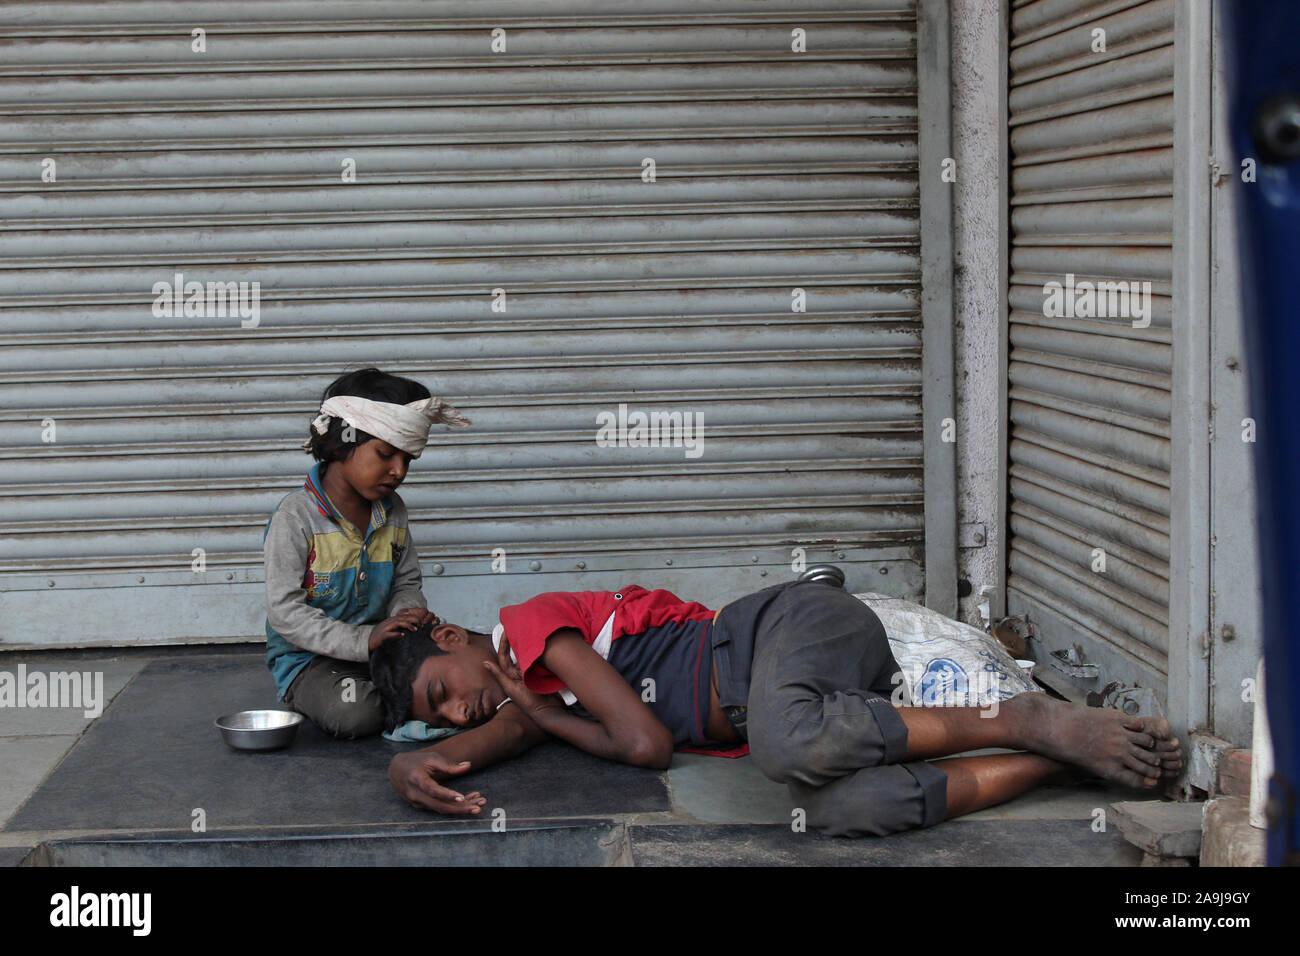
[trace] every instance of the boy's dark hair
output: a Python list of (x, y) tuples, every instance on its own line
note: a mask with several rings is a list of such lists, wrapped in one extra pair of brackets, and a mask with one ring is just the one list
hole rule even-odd
[(423, 662), (432, 656), (439, 656), (446, 653), (430, 637), (432, 625), (426, 624), (418, 629), (384, 641), (370, 655), (370, 672), (372, 680), (383, 699), (385, 714), (385, 729), (390, 731), (411, 719), (411, 687)]
[[(376, 401), (403, 404), (430, 398), (431, 394), (425, 386), (413, 380), (383, 372), (376, 368), (371, 367), (344, 374), (331, 383), (323, 392), (320, 402), (335, 396), (356, 396)], [(356, 447), (375, 437), (359, 429), (353, 429), (353, 441), (345, 442), (342, 435), (348, 423), (336, 416), (332, 418), (324, 436), (319, 434), (308, 424), (310, 446), (307, 450), (317, 461), (328, 462), (348, 459)]]

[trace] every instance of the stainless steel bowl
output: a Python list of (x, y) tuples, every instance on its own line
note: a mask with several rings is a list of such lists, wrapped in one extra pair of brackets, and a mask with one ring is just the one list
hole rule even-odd
[(292, 742), (303, 719), (302, 714), (279, 710), (247, 710), (216, 718), (215, 723), (226, 743), (233, 748), (243, 750), (270, 750), (287, 746)]

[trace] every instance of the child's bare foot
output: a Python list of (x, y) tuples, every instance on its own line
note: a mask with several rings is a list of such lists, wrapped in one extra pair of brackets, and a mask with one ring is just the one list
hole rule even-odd
[(1146, 717), (1134, 718), (1114, 710), (1094, 708), (1054, 700), (1043, 694), (1025, 693), (1003, 703), (1013, 712), (1022, 748), (1062, 761), (1078, 765), (1102, 777), (1134, 788), (1151, 789), (1158, 785), (1161, 777), (1176, 777), (1182, 767), (1180, 746), (1165, 719)]

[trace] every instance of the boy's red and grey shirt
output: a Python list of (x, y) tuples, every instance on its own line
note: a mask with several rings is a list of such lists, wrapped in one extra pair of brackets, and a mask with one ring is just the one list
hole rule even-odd
[(581, 705), (561, 679), (539, 663), (548, 638), (560, 629), (572, 628), (631, 685), (672, 734), (676, 745), (706, 743), (710, 708), (711, 644), (714, 611), (697, 602), (685, 601), (665, 589), (651, 591), (630, 584), (618, 591), (550, 592), (501, 610), (500, 621), (528, 687), (539, 693), (563, 693), (567, 703)]
[(650, 591), (637, 585), (629, 585), (617, 591), (549, 592), (541, 594), (521, 604), (503, 607), (500, 612), (500, 620), (527, 686), (538, 693), (555, 693), (566, 688), (564, 683), (538, 662), (548, 637), (559, 629), (576, 628), (590, 646), (610, 617), (614, 616), (611, 639), (615, 640), (627, 634), (638, 634), (665, 624), (712, 620), (714, 611), (696, 602), (684, 601), (671, 592), (661, 589)]

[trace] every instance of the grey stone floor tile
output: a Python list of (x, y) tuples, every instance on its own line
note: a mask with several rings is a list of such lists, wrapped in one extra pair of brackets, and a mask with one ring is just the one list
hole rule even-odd
[(751, 757), (734, 759), (692, 754), (675, 754), (668, 775), (674, 810), (708, 823), (788, 823), (792, 817), (787, 788), (764, 777)]
[(0, 775), (0, 827), (4, 826), (14, 813), (37, 788), (43, 779), (78, 739), (74, 734), (52, 736), (0, 738), (0, 766), (5, 769)]
[[(1100, 835), (1081, 828), (1067, 829), (1052, 821), (956, 821), (884, 837), (843, 838), (790, 830), (789, 826), (713, 825), (638, 827), (632, 832), (631, 853), (637, 866), (971, 866), (1138, 866), (1142, 855), (1114, 829)], [(941, 900), (935, 903), (938, 912), (942, 912)]]
[[(0, 655), (0, 672), (8, 672), (16, 682), (22, 671), (18, 668), (23, 665), (28, 676), (38, 672), (46, 675), (47, 685), (50, 673), (75, 672), (83, 675), (90, 674), (92, 685), (102, 680), (102, 699), (96, 699), (101, 713), (134, 675), (147, 664), (148, 660), (118, 658), (87, 660), (74, 657), (9, 652)], [(85, 717), (85, 708), (42, 707), (34, 708), (24, 707), (0, 707), (0, 737), (80, 734), (95, 718)]]

